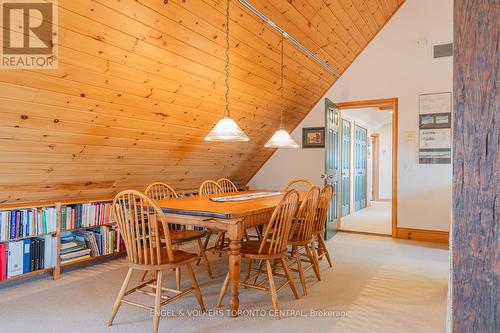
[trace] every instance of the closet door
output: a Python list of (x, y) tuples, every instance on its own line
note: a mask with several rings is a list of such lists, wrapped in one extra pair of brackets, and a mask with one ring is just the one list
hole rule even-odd
[(367, 203), (367, 134), (367, 130), (364, 128), (356, 125), (355, 132), (355, 154), (354, 187), (354, 210), (357, 211), (366, 207)]
[(351, 122), (342, 118), (341, 137), (341, 149), (342, 153), (341, 158), (341, 187), (340, 191), (341, 201), (341, 217), (347, 216), (350, 212), (350, 176), (351, 154)]

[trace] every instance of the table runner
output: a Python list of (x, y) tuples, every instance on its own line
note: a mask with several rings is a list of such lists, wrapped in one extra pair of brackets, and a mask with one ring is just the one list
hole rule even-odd
[(245, 194), (232, 195), (217, 197), (210, 198), (211, 201), (218, 202), (230, 202), (241, 201), (257, 199), (273, 196), (281, 195), (285, 194), (282, 192), (257, 192), (253, 193)]

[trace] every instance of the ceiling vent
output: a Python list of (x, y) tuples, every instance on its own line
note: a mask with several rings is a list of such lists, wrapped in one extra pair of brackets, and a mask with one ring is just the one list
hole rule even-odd
[(438, 58), (449, 57), (453, 56), (453, 43), (448, 43), (444, 44), (439, 44), (433, 45), (433, 58)]

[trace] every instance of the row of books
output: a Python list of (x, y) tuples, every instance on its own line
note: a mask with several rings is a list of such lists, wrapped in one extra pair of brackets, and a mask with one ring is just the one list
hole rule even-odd
[(56, 232), (56, 207), (45, 207), (43, 208), (38, 208), (14, 210), (8, 210), (0, 211), (0, 241), (12, 240), (17, 238)]
[(111, 254), (124, 250), (124, 244), (116, 228), (103, 226), (97, 228), (93, 228), (86, 230), (80, 230), (61, 234), (61, 245), (60, 254), (61, 264), (84, 260), (88, 258)]
[(57, 258), (57, 238), (50, 235), (46, 235), (42, 237), (35, 237), (14, 241), (4, 243), (0, 243), (0, 281), (19, 275), (42, 269), (46, 269), (55, 267)]
[(90, 203), (69, 205), (61, 207), (61, 229), (65, 230), (95, 226), (112, 223), (111, 203)]

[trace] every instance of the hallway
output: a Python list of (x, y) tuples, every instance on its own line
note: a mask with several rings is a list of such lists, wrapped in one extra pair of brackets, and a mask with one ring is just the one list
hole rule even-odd
[(391, 235), (391, 201), (370, 201), (368, 207), (341, 218), (341, 230), (364, 232), (387, 235)]

